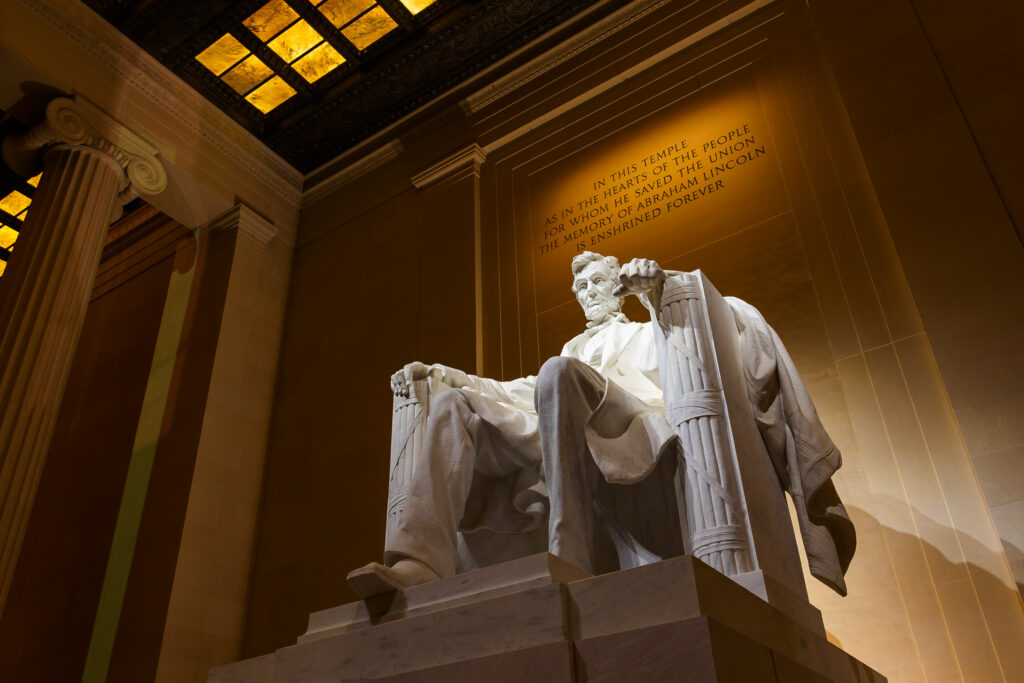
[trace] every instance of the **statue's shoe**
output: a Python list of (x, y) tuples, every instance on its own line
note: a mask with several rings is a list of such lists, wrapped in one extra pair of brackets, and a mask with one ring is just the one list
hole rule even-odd
[(348, 573), (347, 580), (350, 586), (365, 599), (437, 580), (441, 577), (421, 562), (411, 559), (401, 559), (394, 566), (390, 567), (374, 562)]

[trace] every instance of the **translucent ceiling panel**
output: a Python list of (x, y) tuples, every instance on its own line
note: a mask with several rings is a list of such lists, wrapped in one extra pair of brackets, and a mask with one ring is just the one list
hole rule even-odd
[(357, 17), (363, 12), (375, 5), (375, 0), (327, 0), (317, 7), (324, 15), (335, 27), (340, 28)]
[(322, 41), (323, 37), (304, 20), (299, 20), (271, 41), (267, 45), (284, 60), (289, 63)]
[(331, 46), (325, 42), (315, 48), (292, 64), (293, 68), (309, 82), (312, 83), (344, 62), (344, 57)]
[(12, 191), (0, 200), (0, 208), (12, 216), (16, 217), (30, 205), (31, 199), (25, 195), (17, 191)]
[(0, 224), (0, 248), (7, 249), (11, 249), (18, 237), (18, 232), (8, 226)]
[(263, 42), (267, 42), (300, 16), (283, 0), (273, 0), (241, 22)]
[(418, 13), (427, 7), (433, 4), (437, 0), (401, 0), (402, 3), (413, 15)]
[(225, 34), (208, 48), (196, 56), (197, 60), (213, 73), (218, 76), (250, 53), (239, 41), (229, 34)]
[(367, 12), (347, 26), (341, 29), (343, 35), (361, 51), (395, 28), (397, 24), (384, 9), (378, 6)]
[(292, 96), (296, 91), (279, 76), (275, 76), (249, 94), (244, 98), (262, 112), (267, 113)]
[(222, 80), (242, 96), (267, 79), (273, 75), (273, 71), (255, 55), (251, 55), (221, 76)]

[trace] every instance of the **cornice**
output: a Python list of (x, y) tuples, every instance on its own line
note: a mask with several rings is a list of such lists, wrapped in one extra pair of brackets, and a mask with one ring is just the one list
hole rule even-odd
[(278, 233), (277, 228), (269, 221), (261, 216), (249, 207), (242, 204), (238, 204), (214, 219), (207, 224), (205, 230), (237, 230), (240, 235), (262, 246), (266, 246)]
[[(740, 8), (653, 55), (556, 107), (549, 109), (539, 116), (507, 134), (486, 144), (482, 150), (488, 155), (567, 111), (574, 109), (675, 55), (720, 32), (764, 8), (776, 4), (781, 0), (753, 0)], [(670, 0), (645, 0), (640, 7), (640, 14), (632, 4), (620, 11), (624, 15), (606, 25), (595, 34), (580, 33), (587, 36), (582, 42), (567, 41), (565, 45), (543, 55), (512, 72), (492, 85), (480, 90), (461, 102), (464, 111), (474, 111), (518, 89), (596, 41), (603, 39), (627, 26), (638, 18)], [(610, 16), (609, 20), (617, 17), (618, 13)]]
[(467, 96), (462, 102), (462, 107), (466, 113), (474, 113), (507, 94), (516, 90), (589, 47), (633, 23), (672, 0), (637, 0), (577, 33), (558, 45), (520, 67)]
[(299, 206), (303, 175), (125, 36), (83, 4), (74, 0), (17, 0), (46, 21), (72, 42), (106, 66), (114, 75), (132, 85), (135, 92), (151, 101), (170, 118), (182, 124), (198, 137), (237, 163), (272, 188), (288, 205)]
[(302, 196), (302, 202), (304, 207), (309, 205), (349, 184), (398, 157), (404, 148), (400, 140), (395, 139), (370, 152), (336, 172), (327, 178), (304, 190)]
[(461, 170), (466, 169), (474, 173), (478, 173), (480, 165), (485, 161), (486, 157), (485, 151), (475, 143), (473, 143), (418, 173), (410, 179), (416, 188), (423, 190), (454, 175)]

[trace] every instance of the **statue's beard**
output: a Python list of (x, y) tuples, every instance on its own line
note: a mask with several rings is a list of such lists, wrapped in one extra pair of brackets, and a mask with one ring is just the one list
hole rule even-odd
[(612, 300), (604, 300), (595, 302), (594, 305), (584, 307), (585, 315), (590, 322), (599, 323), (619, 313), (621, 309), (621, 302), (617, 299)]

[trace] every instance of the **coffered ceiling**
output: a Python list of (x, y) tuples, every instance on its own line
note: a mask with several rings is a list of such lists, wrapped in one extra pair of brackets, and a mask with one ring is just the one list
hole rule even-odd
[[(596, 0), (86, 0), (87, 4), (304, 173), (308, 172), (596, 3)], [(625, 0), (601, 5), (623, 5)]]

